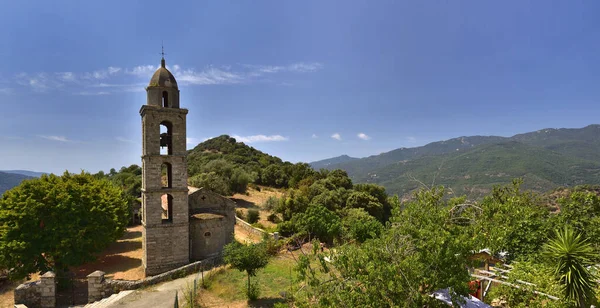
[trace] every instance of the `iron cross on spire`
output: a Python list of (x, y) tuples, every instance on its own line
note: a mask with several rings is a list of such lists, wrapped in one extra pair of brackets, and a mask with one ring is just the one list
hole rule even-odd
[(161, 62), (161, 66), (164, 68), (166, 66), (164, 56), (165, 56), (164, 49), (164, 43), (165, 42), (161, 41), (161, 57), (162, 55)]

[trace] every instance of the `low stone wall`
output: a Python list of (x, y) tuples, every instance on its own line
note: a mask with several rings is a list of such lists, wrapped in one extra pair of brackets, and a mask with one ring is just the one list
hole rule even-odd
[(253, 227), (252, 225), (240, 218), (236, 216), (236, 224), (240, 226), (243, 229), (251, 233), (262, 237), (266, 234), (273, 238), (277, 240), (282, 237), (277, 233), (279, 232), (269, 233), (262, 229)]
[(191, 263), (176, 269), (157, 275), (146, 278), (142, 280), (133, 281), (123, 280), (105, 280), (103, 272), (97, 271), (87, 276), (88, 278), (88, 302), (93, 302), (124, 290), (132, 290), (183, 277), (187, 276), (195, 272), (202, 270), (207, 270), (219, 265), (222, 263), (222, 256), (219, 255), (214, 257)]
[(15, 305), (21, 304), (31, 308), (39, 307), (46, 308), (55, 307), (56, 303), (56, 289), (55, 274), (52, 272), (46, 272), (38, 281), (30, 282), (19, 285), (14, 291), (14, 301)]

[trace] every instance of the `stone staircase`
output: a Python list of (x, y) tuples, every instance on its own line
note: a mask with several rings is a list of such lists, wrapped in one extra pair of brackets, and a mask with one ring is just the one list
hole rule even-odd
[(118, 293), (114, 294), (109, 297), (103, 299), (83, 306), (85, 308), (104, 308), (108, 307), (113, 304), (114, 304), (123, 298), (134, 292), (133, 290), (128, 290), (126, 291), (122, 291)]

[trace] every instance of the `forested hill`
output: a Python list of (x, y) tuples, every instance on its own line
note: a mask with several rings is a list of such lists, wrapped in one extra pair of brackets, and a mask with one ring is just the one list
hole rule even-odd
[(343, 155), (336, 157), (318, 161), (310, 164), (313, 169), (318, 170), (322, 168), (327, 168), (332, 165), (358, 160), (360, 158), (349, 157), (351, 156), (346, 155)]
[(10, 189), (18, 185), (24, 180), (34, 178), (32, 177), (20, 174), (1, 172), (0, 173), (0, 195), (2, 195), (5, 191)]
[(397, 149), (389, 152), (352, 161), (327, 165), (328, 169), (345, 169), (356, 183), (369, 182), (384, 185), (389, 193), (407, 194), (420, 185), (419, 181), (427, 185), (434, 183), (447, 185), (457, 193), (465, 193), (475, 196), (486, 194), (494, 184), (507, 183), (511, 178), (525, 177), (524, 187), (540, 191), (545, 191), (560, 186), (570, 186), (580, 184), (600, 184), (600, 125), (592, 125), (579, 129), (544, 129), (511, 137), (485, 136), (462, 137), (431, 143), (421, 147)]
[(188, 151), (188, 171), (191, 185), (199, 187), (207, 187), (224, 195), (237, 192), (244, 192), (247, 184), (252, 183), (275, 187), (294, 187), (303, 179), (308, 177), (314, 172), (308, 164), (284, 162), (280, 158), (266, 154), (227, 135), (223, 135), (202, 142), (193, 149)]

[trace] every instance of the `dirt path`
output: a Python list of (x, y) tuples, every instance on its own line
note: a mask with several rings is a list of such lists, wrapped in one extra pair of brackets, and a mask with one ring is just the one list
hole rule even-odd
[(245, 243), (249, 242), (252, 243), (258, 243), (262, 241), (262, 237), (255, 234), (247, 231), (238, 225), (236, 223), (234, 230), (234, 234), (235, 238), (238, 242)]
[(77, 278), (84, 278), (91, 273), (97, 270), (100, 270), (106, 273), (106, 278), (114, 279), (135, 280), (139, 280), (144, 278), (144, 272), (142, 266), (142, 226), (129, 227), (123, 237), (116, 242), (112, 244), (98, 257), (97, 261), (85, 264), (72, 270), (76, 273)]
[[(158, 308), (163, 307), (173, 307), (176, 292), (178, 296), (179, 306), (183, 307), (185, 303), (185, 292), (192, 288), (194, 279), (198, 278), (200, 274), (196, 273), (189, 276), (170, 281), (154, 286), (136, 291), (120, 300), (108, 306), (107, 308), (143, 308), (154, 307)], [(246, 301), (242, 301), (233, 303), (226, 303), (218, 297), (214, 296), (207, 292), (201, 293), (200, 301), (203, 307), (225, 307), (238, 308), (247, 307)], [(205, 271), (203, 275), (207, 275), (209, 271)]]

